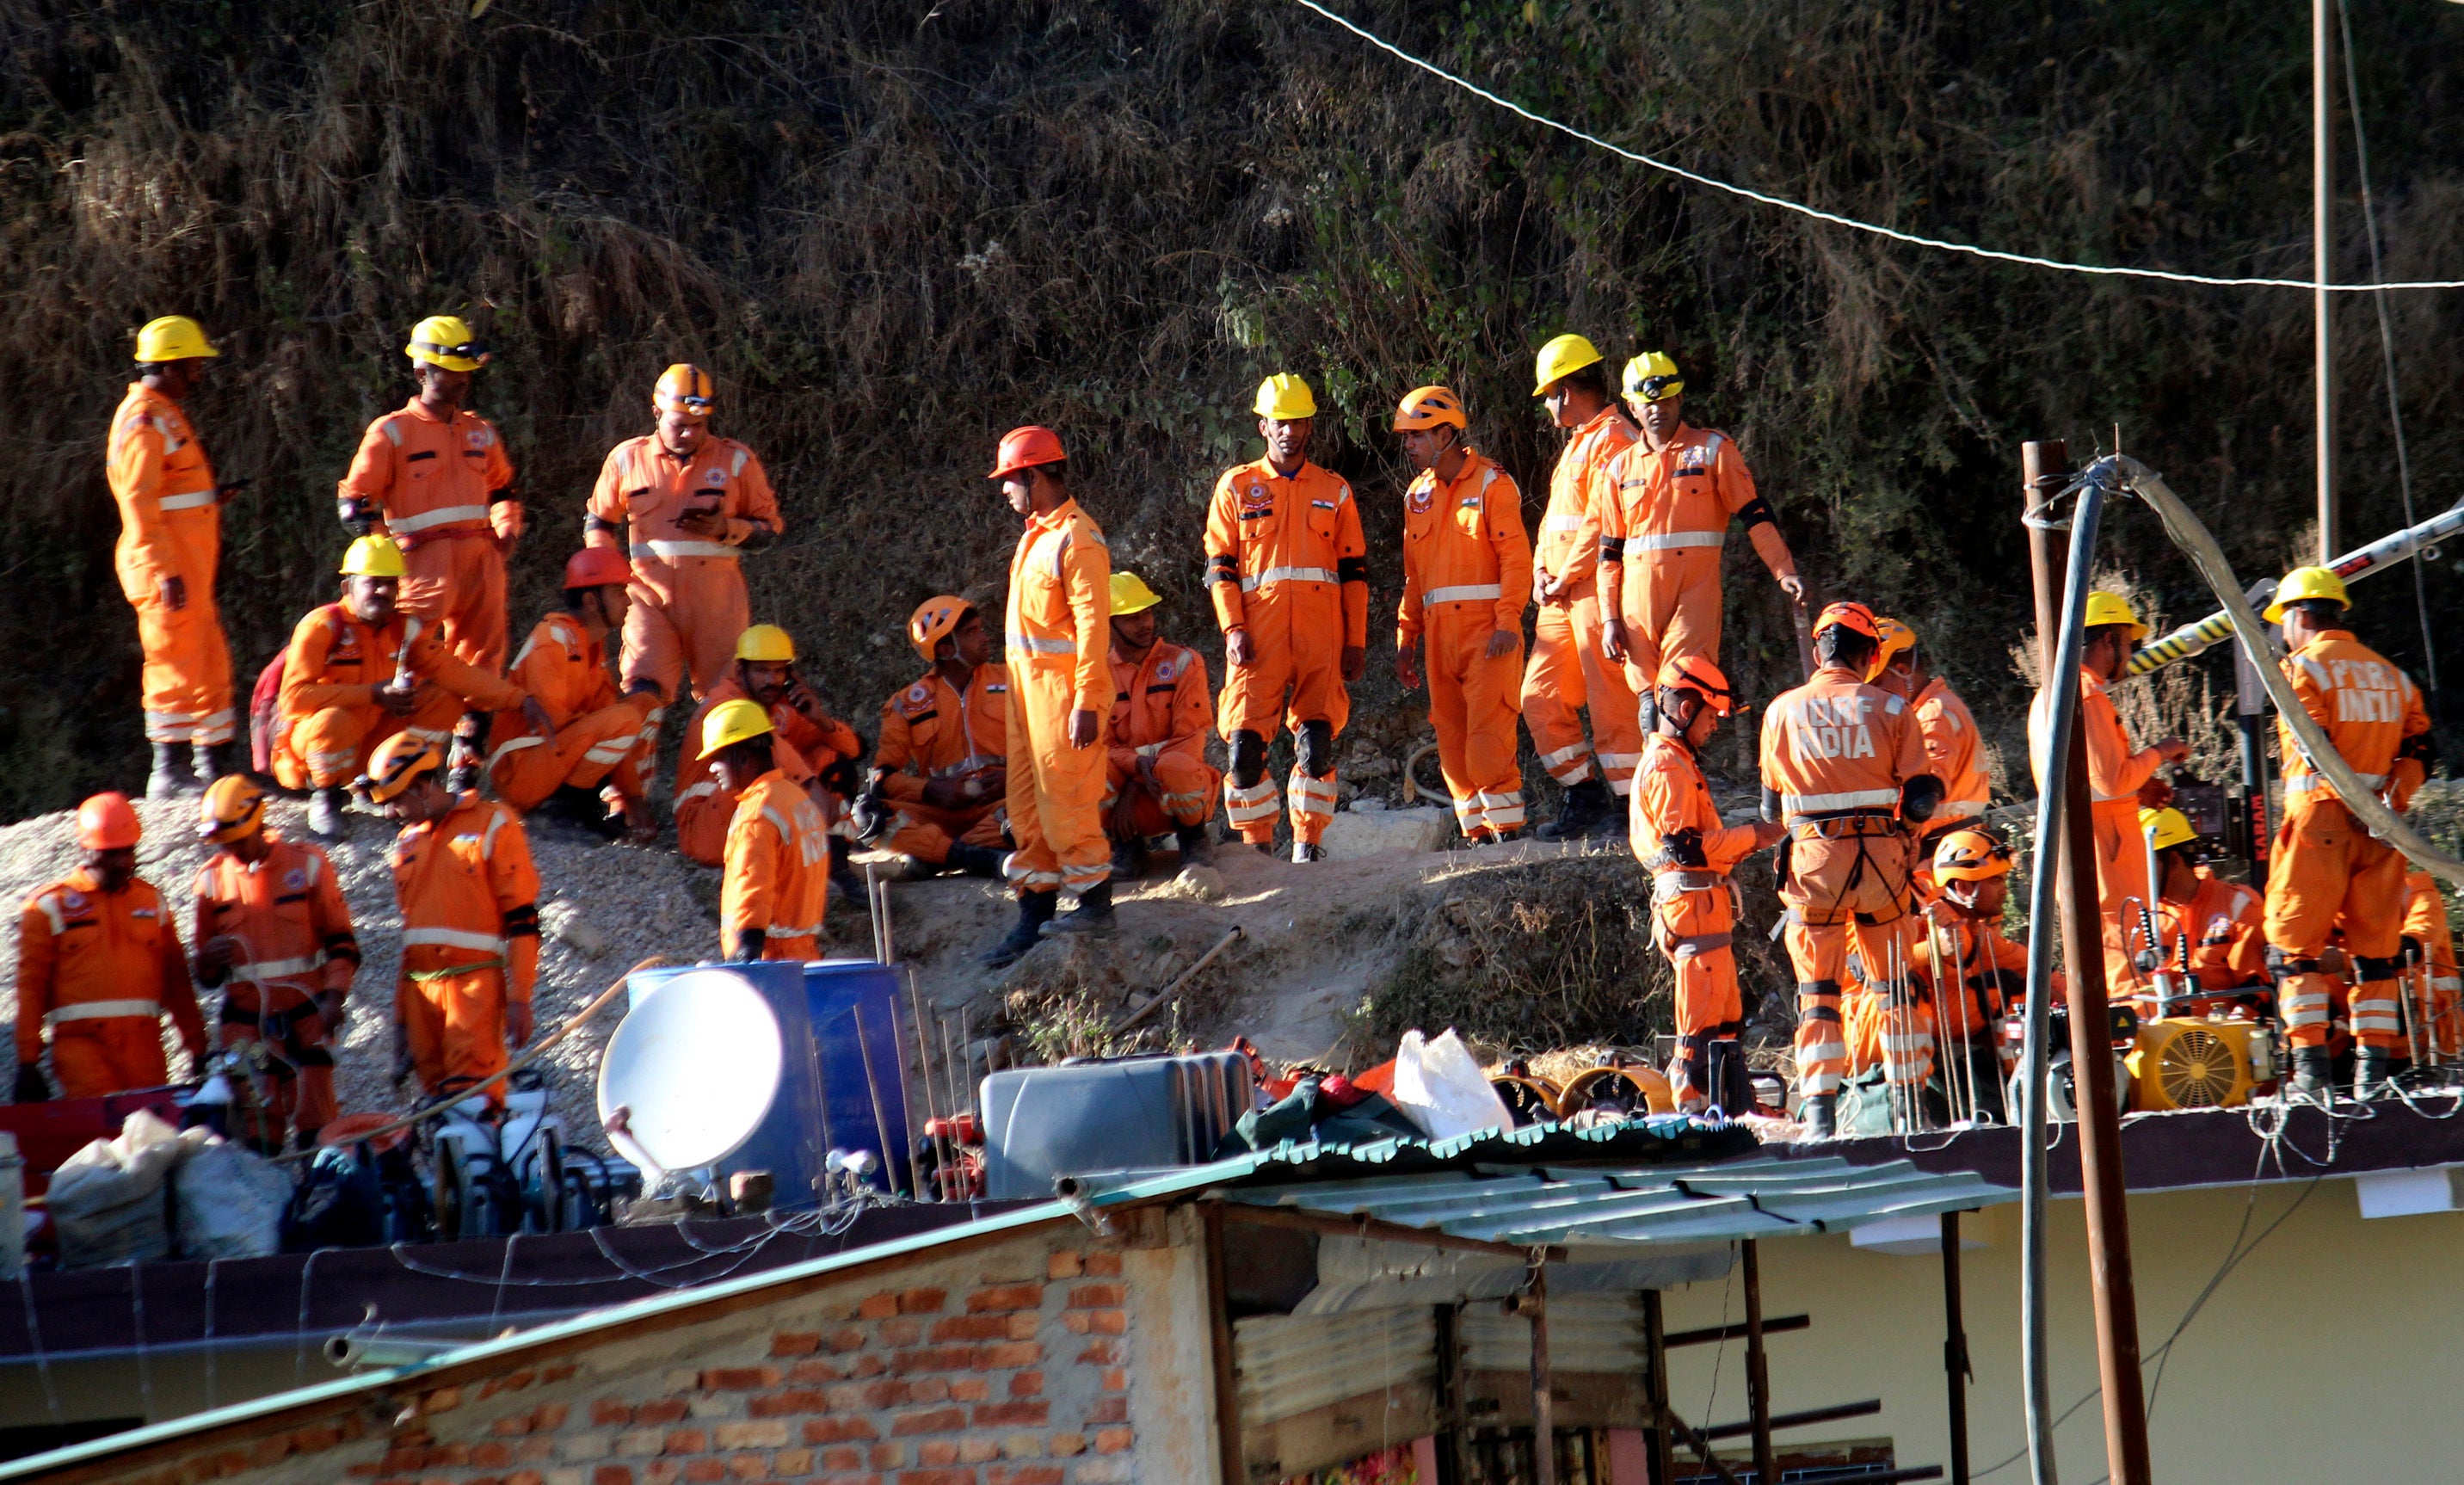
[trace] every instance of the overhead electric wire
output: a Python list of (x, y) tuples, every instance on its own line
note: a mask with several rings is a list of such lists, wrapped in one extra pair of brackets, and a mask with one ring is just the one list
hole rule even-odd
[(1519, 104), (1403, 49), (1314, 0), (1293, 0), (1298, 5), (1332, 22), (1401, 60), (1529, 122), (1559, 132), (1633, 162), (1701, 186), (1835, 225), (1910, 245), (2019, 265), (2091, 276), (2142, 278), (2212, 287), (2258, 287), (2349, 293), (2464, 289), (2464, 279), (2430, 280), (2362, 284), (2252, 277), (2218, 277), (2162, 270), (2068, 262), (1906, 233), (1725, 181), (1617, 144)]

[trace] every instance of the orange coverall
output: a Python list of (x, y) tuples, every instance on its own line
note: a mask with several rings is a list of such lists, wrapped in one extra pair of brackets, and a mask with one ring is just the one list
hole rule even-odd
[(21, 908), (15, 1032), (18, 1066), (35, 1066), (42, 1053), (44, 1028), (51, 1027), (54, 1075), (61, 1097), (83, 1098), (161, 1086), (169, 1081), (158, 1019), (167, 1010), (191, 1059), (203, 1059), (208, 1042), (182, 946), (155, 888), (139, 878), (116, 895), (99, 892), (98, 876), (82, 866), (33, 894)]
[(1675, 971), (1675, 1016), (1679, 1047), (1671, 1083), (1680, 1109), (1697, 1106), (1717, 1092), (1707, 1087), (1708, 1048), (1713, 1041), (1736, 1042), (1742, 1031), (1743, 1006), (1732, 944), (1737, 901), (1729, 872), (1756, 850), (1754, 827), (1723, 823), (1693, 753), (1677, 741), (1657, 733), (1646, 740), (1631, 794), (1630, 848), (1653, 877), (1654, 940)]
[(486, 775), (495, 795), (519, 812), (529, 812), (563, 786), (590, 788), (608, 779), (621, 796), (635, 801), (645, 796), (639, 742), (657, 697), (645, 693), (620, 699), (607, 667), (602, 642), (589, 636), (578, 619), (568, 613), (551, 612), (537, 625), (514, 661), (508, 679), (546, 710), (555, 728), (552, 736), (539, 736), (517, 708), (495, 716)]
[(1620, 614), (1625, 626), (1627, 685), (1639, 696), (1654, 683), (1662, 664), (1691, 654), (1718, 661), (1722, 621), (1721, 568), (1727, 527), (1740, 513), (1749, 517), (1749, 537), (1772, 572), (1788, 571), (1793, 560), (1733, 440), (1719, 432), (1682, 426), (1675, 436), (1657, 453), (1639, 440), (1614, 457), (1607, 474), (1616, 491), (1601, 511), (1597, 587), (1602, 612)]
[[(145, 735), (152, 743), (220, 744), (234, 737), (231, 663), (214, 596), (219, 546), (219, 515), (215, 479), (209, 459), (178, 403), (146, 388), (142, 381), (129, 384), (127, 395), (114, 414), (108, 443), (107, 475), (122, 521), (114, 560), (124, 596), (136, 610), (143, 661), (141, 683)], [(173, 576), (183, 580), (186, 607), (174, 611), (162, 603), (158, 583)]]
[[(1014, 554), (1006, 601), (1004, 659), (1009, 675), (1010, 703), (1006, 708), (1006, 809), (1016, 849), (1005, 863), (1005, 875), (1022, 892), (1092, 888), (1110, 876), (1111, 849), (1100, 815), (1108, 756), (1101, 733), (1115, 701), (1110, 659), (1110, 557), (1102, 530), (1071, 499), (1048, 514), (1030, 516)], [(1072, 712), (1091, 709), (1098, 719), (1098, 736), (1090, 747), (1072, 747), (1067, 733)]]
[(275, 1055), (266, 1088), (262, 1125), (249, 1134), (266, 1147), (278, 1146), (296, 1126), (304, 1145), (313, 1144), (315, 1132), (338, 1117), (329, 1026), (314, 998), (330, 992), (339, 1008), (362, 959), (337, 875), (326, 853), (316, 846), (269, 834), (270, 853), (252, 866), (220, 850), (201, 867), (194, 884), (194, 941), (201, 951), (210, 939), (227, 936), (238, 945), (227, 977), (220, 1017), (220, 1045), (263, 1041)]
[[(2108, 987), (2126, 986), (2136, 977), (2125, 937), (2138, 903), (2145, 903), (2151, 893), (2145, 842), (2138, 818), (2140, 788), (2155, 772), (2162, 759), (2154, 747), (2132, 751), (2114, 704), (2101, 681), (2083, 668), (2080, 673), (2081, 693), (2075, 722), (2084, 738), (2092, 824)], [(2040, 785), (2049, 691), (2040, 690), (2032, 704), (2029, 731), (2032, 769)]]
[[(1207, 517), (1208, 581), (1221, 629), (1245, 628), (1254, 650), (1254, 664), (1229, 666), (1218, 711), (1218, 734), (1237, 747), (1236, 733), (1250, 732), (1266, 744), (1287, 725), (1305, 743), (1304, 722), (1323, 721), (1330, 750), (1322, 759), (1304, 746), (1291, 774), (1289, 815), (1295, 840), (1316, 845), (1336, 809), (1335, 774), (1331, 743), (1349, 720), (1349, 695), (1341, 674), (1341, 650), (1366, 647), (1368, 602), (1366, 547), (1358, 509), (1348, 481), (1311, 463), (1284, 477), (1264, 458), (1227, 470), (1219, 480)], [(1279, 793), (1270, 776), (1243, 788), (1229, 772), (1223, 781), (1227, 819), (1246, 843), (1271, 843)]]
[(383, 515), (385, 528), (403, 547), (407, 570), (400, 587), (401, 611), (431, 621), (439, 639), (460, 658), (491, 674), (503, 671), (509, 635), (502, 548), (521, 534), (522, 503), (507, 497), (516, 476), (496, 428), (476, 413), (461, 409), (449, 421), (434, 418), (414, 396), (403, 409), (372, 422), (340, 487), (340, 497), (371, 502)]
[(2464, 1050), (2464, 1025), (2459, 1025), (2459, 1000), (2464, 998), (2464, 978), (2460, 978), (2446, 904), (2436, 880), (2427, 872), (2415, 870), (2406, 873), (2407, 899), (2402, 934), (2420, 942), (2427, 960), (2416, 980), (2426, 982), (2427, 993), (2421, 1002), (2428, 1047), (2442, 1057), (2453, 1058)]
[(946, 809), (925, 803), (926, 785), (936, 779), (979, 780), (1006, 763), (1008, 672), (1002, 664), (989, 662), (977, 668), (962, 693), (935, 670), (885, 703), (873, 765), (884, 772), (880, 793), (894, 807), (895, 816), (882, 842), (884, 848), (936, 866), (945, 864), (952, 845), (960, 841), (991, 850), (1004, 850), (1007, 821), (1002, 793), (987, 789), (974, 804)]
[[(2333, 984), (2312, 964), (2337, 929), (2356, 964), (2349, 1012), (2355, 1041), (2394, 1052), (2404, 1045), (2395, 957), (2401, 945), (2406, 898), (2406, 858), (2359, 826), (2328, 783), (2301, 756), (2289, 727), (2278, 719), (2285, 811), (2269, 866), (2264, 929), (2267, 942), (2291, 971), (2280, 981), (2279, 1007), (2292, 1047), (2324, 1047), (2331, 1032)], [(2342, 630), (2329, 630), (2286, 658), (2282, 669), (2299, 698), (2343, 760), (2372, 787), (2385, 788), (2403, 746), (2431, 727), (2418, 690), (2401, 670)]]
[[(749, 604), (739, 563), (739, 546), (756, 534), (777, 535), (784, 528), (777, 499), (760, 461), (743, 443), (708, 435), (690, 460), (678, 458), (653, 433), (621, 442), (606, 457), (586, 509), (585, 543), (614, 549), (627, 523), (633, 578), (623, 637), (622, 675), (626, 688), (646, 677), (657, 683), (661, 706), (676, 698), (680, 679), (689, 675), (695, 697), (705, 696), (730, 667), (737, 638), (750, 622)], [(715, 511), (727, 519), (726, 534), (716, 540), (681, 530), (676, 521), (693, 510)], [(653, 712), (649, 724), (655, 732), (660, 714)]]
[[(739, 800), (720, 786), (711, 762), (695, 757), (697, 745), (680, 749), (672, 794), (679, 852), (693, 861), (715, 866), (722, 863), (726, 839)], [(856, 757), (862, 743), (849, 725), (831, 718), (817, 722), (782, 700), (768, 708), (773, 723), (773, 760), (779, 771), (803, 787), (841, 759)], [(730, 670), (711, 690), (689, 722), (687, 740), (699, 739), (708, 712), (730, 699), (751, 699), (737, 670)]]
[[(1522, 682), (1520, 707), (1544, 767), (1563, 786), (1572, 787), (1591, 776), (1595, 747), (1599, 771), (1617, 797), (1626, 798), (1642, 745), (1636, 698), (1622, 668), (1608, 661), (1601, 648), (1597, 569), (1601, 514), (1617, 497), (1609, 466), (1637, 437), (1632, 426), (1612, 406), (1573, 432), (1553, 469), (1546, 512), (1534, 554), (1534, 566), (1563, 584), (1552, 600), (1533, 594), (1538, 609), (1529, 662)], [(1594, 737), (1587, 742), (1580, 714), (1588, 705)]]
[(1135, 666), (1112, 651), (1110, 661), (1116, 697), (1107, 733), (1108, 756), (1104, 807), (1108, 819), (1125, 784), (1140, 775), (1141, 762), (1151, 760), (1155, 792), (1139, 794), (1132, 806), (1134, 832), (1141, 837), (1205, 823), (1214, 812), (1221, 776), (1204, 759), (1205, 735), (1213, 710), (1205, 662), (1196, 651), (1157, 639)]
[(803, 963), (818, 960), (828, 889), (829, 826), (805, 787), (776, 767), (754, 782), (738, 799), (725, 842), (720, 916), (722, 953), (734, 954), (740, 933), (759, 930), (766, 934), (761, 959)]
[[(2180, 958), (2183, 940), (2189, 938), (2189, 969), (2202, 990), (2245, 989), (2269, 984), (2264, 952), (2262, 901), (2258, 894), (2246, 887), (2217, 878), (2207, 868), (2198, 868), (2199, 885), (2191, 899), (2185, 903), (2159, 897), (2156, 926), (2166, 971), (2172, 972)], [(2178, 1002), (2161, 1013), (2172, 1016), (2204, 1016), (2211, 1010), (2230, 1010), (2238, 1003), (2235, 996), (2220, 995), (2189, 1002)], [(2139, 1007), (2143, 1018), (2160, 1013), (2151, 1001)], [(2136, 975), (2135, 983), (2145, 987), (2147, 976)], [(2133, 947), (2143, 942), (2134, 931)]]
[[(495, 675), (461, 661), (423, 623), (397, 615), (381, 631), (365, 623), (340, 602), (315, 609), (297, 625), (285, 659), (273, 754), (276, 779), (287, 788), (337, 787), (358, 774), (380, 744), (398, 731), (410, 730), (443, 742), (465, 706), (495, 710), (519, 707), (523, 693)], [(421, 683), (413, 712), (407, 718), (388, 714), (372, 697), (403, 671)]]
[[(474, 1084), (506, 1067), (505, 1006), (532, 1001), (539, 950), (537, 900), (539, 885), (522, 820), (503, 804), (466, 791), (438, 818), (403, 829), (389, 853), (402, 920), (402, 965), (395, 1005), (422, 1087), (429, 1095)], [(488, 1094), (491, 1106), (502, 1103), (500, 1085)]]
[[(1921, 998), (1912, 1008), (1914, 1022), (1903, 1024), (1900, 1047), (1890, 1046), (1882, 999), (1860, 985), (1848, 997), (1849, 1069), (1858, 1074), (1917, 1053), (1914, 1067), (1900, 1069), (1900, 1081), (1920, 1082), (1931, 1075), (1937, 1040), (1954, 1067), (1975, 1071), (1979, 1084), (1974, 1094), (1979, 1111), (2000, 1119), (2005, 1108), (1998, 1042), (2000, 1022), (2011, 1009), (2025, 1003), (2027, 949), (2002, 935), (1997, 923), (1970, 917), (1944, 899), (1923, 909), (1912, 931), (1909, 975)], [(1964, 1064), (1955, 1060), (1958, 1046), (1980, 1044), (1991, 1060), (1973, 1055)], [(2054, 994), (2061, 994), (2064, 981), (2057, 972), (2053, 979)], [(1996, 1086), (1982, 1086), (1989, 1076)]]
[[(1928, 771), (1922, 733), (1905, 699), (1833, 664), (1770, 703), (1760, 734), (1760, 780), (1790, 827), (1790, 869), (1780, 887), (1789, 912), (1785, 939), (1796, 977), (1801, 1017), (1795, 1043), (1801, 1090), (1807, 1097), (1837, 1093), (1845, 1063), (1839, 984), (1852, 945), (1864, 971), (1863, 980), (1890, 1010), (1915, 1004), (1904, 974), (1912, 924), (1908, 920), (1913, 853), (1908, 831), (1896, 814), (1903, 784)], [(1930, 1061), (1929, 1038), (1907, 1049), (1909, 1065)]]
[[(1468, 450), (1454, 481), (1441, 481), (1434, 469), (1421, 472), (1406, 492), (1403, 529), (1404, 587), (1397, 613), (1397, 648), (1407, 652), (1426, 632), (1426, 682), (1441, 765), (1463, 836), (1505, 838), (1518, 833), (1526, 821), (1515, 729), (1522, 665), (1522, 612), (1529, 601), (1531, 559), (1516, 484), (1495, 462)], [(1491, 659), (1485, 651), (1492, 632), (1509, 632), (1516, 643), (1508, 654)]]

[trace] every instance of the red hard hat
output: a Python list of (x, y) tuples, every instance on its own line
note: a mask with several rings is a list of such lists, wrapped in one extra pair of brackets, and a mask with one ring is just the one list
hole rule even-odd
[(78, 808), (76, 824), (76, 845), (84, 850), (114, 850), (136, 847), (142, 835), (142, 824), (129, 800), (123, 794), (115, 791), (102, 793), (87, 798)]
[(574, 554), (566, 564), (561, 586), (568, 590), (628, 584), (631, 574), (629, 562), (623, 553), (608, 547), (586, 546)]
[(1814, 622), (1812, 632), (1817, 634), (1829, 628), (1841, 627), (1878, 641), (1881, 637), (1880, 630), (1874, 615), (1866, 606), (1854, 602), (1837, 602), (1825, 608)]
[(1040, 465), (1066, 461), (1067, 456), (1059, 434), (1048, 428), (1031, 425), (1014, 429), (1001, 439), (994, 468), (986, 477), (996, 479)]

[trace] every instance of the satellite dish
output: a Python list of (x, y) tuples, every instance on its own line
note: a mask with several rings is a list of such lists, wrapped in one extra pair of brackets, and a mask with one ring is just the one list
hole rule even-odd
[(693, 970), (662, 982), (634, 1005), (610, 1039), (603, 1057), (598, 1085), (598, 1108), (603, 1123), (620, 1108), (628, 1110), (628, 1133), (653, 1162), (667, 1170), (686, 1170), (715, 1164), (743, 1144), (767, 1117), (781, 1083), (784, 1043), (775, 1012), (743, 976), (722, 968)]

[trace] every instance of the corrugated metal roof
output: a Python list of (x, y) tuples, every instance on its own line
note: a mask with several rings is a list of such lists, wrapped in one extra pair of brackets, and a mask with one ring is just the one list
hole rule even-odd
[(1261, 1423), (1294, 1416), (1329, 1404), (1421, 1380), (1434, 1381), (1438, 1373), (1436, 1317), (1432, 1306), (1370, 1310), (1331, 1316), (1247, 1318), (1235, 1322), (1235, 1356), (1243, 1418)]
[[(1640, 1297), (1631, 1294), (1560, 1296), (1551, 1292), (1546, 1305), (1551, 1366), (1557, 1372), (1639, 1374), (1645, 1370), (1646, 1337)], [(1528, 1317), (1507, 1314), (1498, 1301), (1479, 1301), (1464, 1305), (1458, 1322), (1467, 1370), (1528, 1371), (1531, 1361), (1531, 1324)]]

